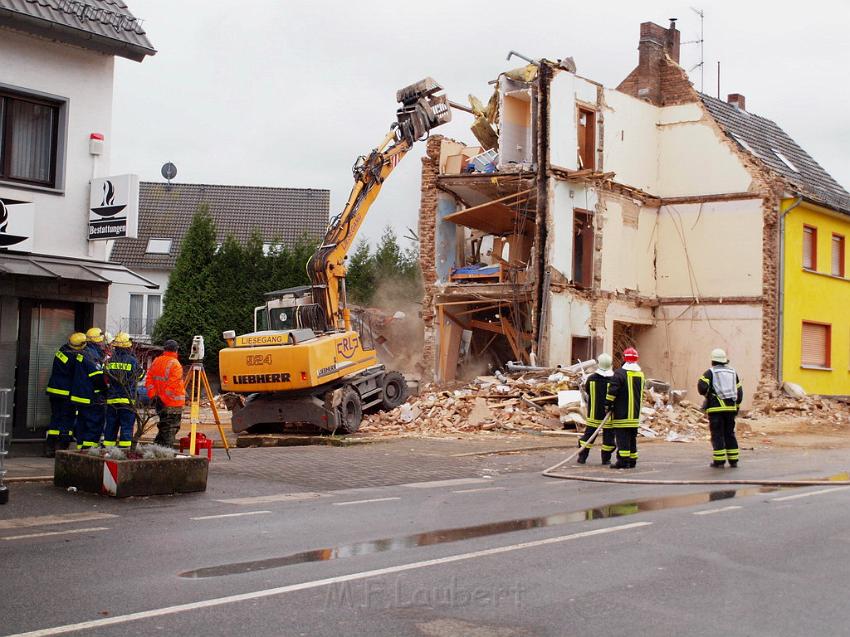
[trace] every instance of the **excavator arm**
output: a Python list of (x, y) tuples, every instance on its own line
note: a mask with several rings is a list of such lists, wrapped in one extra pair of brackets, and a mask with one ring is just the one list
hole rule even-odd
[(360, 156), (353, 167), (354, 185), (342, 212), (330, 220), (324, 239), (310, 260), (307, 267), (313, 290), (313, 299), (323, 307), (329, 330), (350, 329), (350, 319), (345, 296), (345, 259), (371, 206), (379, 194), (385, 180), (409, 151), (415, 142), (427, 136), (431, 129), (450, 121), (452, 115), (445, 95), (436, 95), (443, 89), (431, 77), (397, 91), (396, 99), (402, 104), (397, 113), (397, 120), (380, 144), (367, 156)]

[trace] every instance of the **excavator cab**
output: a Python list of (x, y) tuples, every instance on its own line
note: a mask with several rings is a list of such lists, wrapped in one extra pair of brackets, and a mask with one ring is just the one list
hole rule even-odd
[(254, 313), (254, 332), (267, 330), (282, 331), (301, 329), (312, 329), (315, 333), (324, 332), (327, 328), (323, 309), (313, 301), (312, 286), (299, 286), (267, 293), (265, 305), (256, 307)]

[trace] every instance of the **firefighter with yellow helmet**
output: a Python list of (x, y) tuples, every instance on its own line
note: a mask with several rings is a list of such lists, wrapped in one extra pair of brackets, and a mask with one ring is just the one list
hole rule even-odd
[(136, 417), (135, 407), (138, 393), (138, 385), (141, 375), (141, 368), (131, 349), (133, 344), (127, 332), (119, 332), (111, 342), (112, 354), (104, 367), (108, 380), (106, 404), (106, 416), (103, 440), (104, 447), (117, 446), (126, 450), (131, 446)]
[(87, 343), (86, 334), (75, 332), (69, 336), (67, 343), (62, 345), (54, 354), (51, 374), (45, 391), (48, 395), (51, 408), (51, 420), (46, 436), (44, 454), (48, 457), (53, 457), (57, 449), (67, 449), (71, 442), (74, 430), (76, 415), (76, 408), (70, 401), (71, 388), (77, 354), (82, 353)]

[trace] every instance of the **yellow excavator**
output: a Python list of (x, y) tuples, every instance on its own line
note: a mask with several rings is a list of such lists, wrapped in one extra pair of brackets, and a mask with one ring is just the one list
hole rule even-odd
[(308, 424), (328, 432), (351, 433), (359, 428), (364, 410), (372, 408), (392, 409), (406, 400), (408, 389), (402, 373), (388, 370), (379, 362), (366, 324), (353, 324), (345, 293), (346, 258), (364, 219), (386, 179), (417, 141), (425, 138), (432, 129), (451, 120), (450, 105), (440, 86), (431, 77), (397, 91), (398, 117), (381, 143), (367, 156), (359, 157), (353, 167), (354, 185), (343, 211), (331, 220), (323, 240), (306, 266), (311, 285), (268, 293), (265, 304), (255, 309), (254, 332), (237, 336), (233, 330), (223, 333), (227, 345), (218, 355), (222, 390), (244, 395), (244, 405), (233, 410), (232, 429), (237, 433), (271, 425)]

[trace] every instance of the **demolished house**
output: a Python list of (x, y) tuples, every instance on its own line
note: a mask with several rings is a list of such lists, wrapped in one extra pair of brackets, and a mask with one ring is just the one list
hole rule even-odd
[[(819, 275), (812, 260), (811, 215), (823, 217), (831, 235), (822, 230), (822, 251), (838, 249), (835, 237), (841, 237), (840, 255), (832, 260), (833, 295), (845, 296), (843, 227), (850, 231), (850, 195), (775, 123), (747, 112), (743, 95), (732, 94), (727, 102), (696, 92), (679, 63), (679, 32), (672, 21), (668, 29), (650, 22), (641, 24), (638, 66), (614, 89), (577, 75), (572, 60), (540, 60), (499, 76), (486, 106), (471, 98), (476, 144), (466, 144), (439, 136), (429, 138), (423, 164), (419, 235), (424, 282), (425, 366), (439, 383), (471, 377), (511, 361), (535, 365), (571, 364), (607, 351), (617, 356), (626, 346), (637, 346), (647, 375), (667, 380), (675, 387), (692, 387), (706, 366), (711, 348), (725, 347), (744, 381), (747, 406), (760, 381), (800, 380), (799, 373), (830, 369), (830, 339), (840, 338), (834, 360), (845, 384), (850, 361), (850, 327), (845, 316), (835, 336), (815, 327), (832, 322), (831, 305), (809, 312), (787, 298), (786, 288), (793, 283), (795, 300), (821, 277), (799, 281), (800, 268)], [(805, 383), (811, 393), (844, 393), (811, 386), (816, 378)]]

